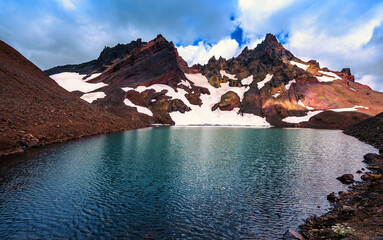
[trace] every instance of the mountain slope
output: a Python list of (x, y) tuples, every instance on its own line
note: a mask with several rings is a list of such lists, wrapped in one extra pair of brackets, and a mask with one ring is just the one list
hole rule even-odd
[(0, 155), (22, 150), (21, 147), (36, 146), (90, 135), (146, 126), (139, 121), (137, 113), (133, 110), (130, 119), (123, 119), (84, 101), (80, 99), (76, 95), (65, 90), (43, 72), (14, 49), (0, 40), (0, 91), (1, 95), (0, 102)]
[[(135, 41), (129, 44), (107, 49), (111, 52), (118, 52), (118, 48), (126, 49), (116, 59), (104, 62), (102, 67), (94, 65), (86, 71), (64, 67), (57, 67), (45, 72), (55, 74), (50, 76), (63, 86), (65, 82), (78, 82), (92, 87), (76, 93), (82, 98), (109, 109), (113, 106), (116, 113), (123, 117), (123, 111), (118, 109), (123, 106), (129, 106), (147, 116), (143, 121), (154, 123), (184, 125), (249, 125), (261, 127), (275, 126), (288, 127), (344, 128), (349, 124), (359, 121), (383, 111), (383, 94), (372, 90), (367, 86), (355, 82), (350, 70), (346, 68), (339, 72), (320, 67), (319, 63), (314, 60), (304, 62), (285, 49), (272, 34), (267, 34), (264, 41), (252, 50), (245, 48), (239, 56), (231, 59), (213, 58), (204, 66), (194, 66), (189, 68), (179, 55), (173, 44), (160, 35), (150, 42)], [(102, 53), (98, 59), (90, 62), (99, 61)]]

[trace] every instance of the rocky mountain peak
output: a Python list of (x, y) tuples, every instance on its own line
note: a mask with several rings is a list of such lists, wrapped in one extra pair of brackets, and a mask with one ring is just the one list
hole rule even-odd
[(266, 34), (266, 36), (264, 42), (269, 43), (279, 43), (279, 42), (276, 37), (276, 36), (270, 33)]

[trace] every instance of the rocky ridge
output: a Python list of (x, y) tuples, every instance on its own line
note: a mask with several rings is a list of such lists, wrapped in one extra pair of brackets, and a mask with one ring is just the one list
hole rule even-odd
[[(104, 86), (88, 91), (75, 91), (79, 96), (118, 115), (123, 117), (127, 106), (146, 115), (143, 121), (152, 124), (201, 125), (241, 125), (289, 127), (306, 127), (343, 129), (348, 125), (365, 119), (383, 111), (383, 94), (372, 90), (367, 86), (355, 82), (350, 69), (345, 68), (338, 72), (323, 68), (314, 60), (305, 62), (296, 57), (281, 44), (273, 34), (267, 34), (263, 42), (254, 49), (245, 48), (239, 56), (227, 60), (223, 58), (211, 58), (205, 66), (196, 65), (189, 68), (186, 63), (179, 55), (175, 46), (160, 35), (150, 42), (134, 41), (127, 45), (120, 44), (113, 48), (105, 48), (98, 59), (83, 64), (58, 67), (45, 71), (60, 84), (60, 78), (68, 73), (79, 74), (81, 81), (89, 85), (102, 84)], [(66, 80), (70, 81), (73, 75), (68, 75)], [(96, 98), (88, 98), (91, 93)]]
[[(151, 42), (134, 41), (126, 45), (120, 44), (113, 48), (105, 48), (98, 59), (83, 64), (58, 67), (45, 71), (54, 79), (60, 84), (60, 78), (68, 72), (76, 73), (87, 84), (105, 84), (101, 87), (84, 92), (76, 91), (78, 95), (92, 103), (106, 108), (123, 118), (126, 105), (147, 115), (142, 121), (152, 124), (205, 125), (251, 125), (261, 127), (273, 126), (282, 127), (306, 127), (342, 129), (351, 124), (358, 122), (383, 111), (383, 94), (372, 90), (367, 86), (354, 82), (354, 77), (348, 67), (338, 72), (323, 68), (314, 60), (305, 62), (296, 57), (281, 44), (273, 34), (267, 34), (264, 41), (254, 49), (245, 48), (239, 56), (227, 60), (223, 58), (211, 58), (205, 66), (196, 65), (189, 68), (186, 63), (179, 55), (173, 43), (169, 42), (160, 34)], [(99, 97), (88, 99), (89, 93)], [(65, 79), (71, 81), (71, 75)]]

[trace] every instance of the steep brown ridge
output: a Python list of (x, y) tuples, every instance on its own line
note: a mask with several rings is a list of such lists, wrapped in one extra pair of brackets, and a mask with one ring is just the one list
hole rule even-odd
[(139, 120), (139, 116), (134, 110), (129, 118), (123, 119), (103, 110), (80, 99), (74, 94), (68, 92), (47, 76), (37, 67), (14, 49), (2, 41), (0, 41), (0, 116), (0, 156), (15, 152), (20, 152), (29, 147), (37, 146), (91, 135), (147, 126)]
[(113, 85), (113, 87), (125, 87), (148, 86), (154, 84), (165, 84), (174, 87), (178, 84), (181, 79), (186, 79), (184, 72), (188, 72), (188, 68), (186, 62), (179, 56), (177, 51), (173, 44), (167, 41), (162, 35), (158, 35), (155, 39), (147, 43), (143, 43), (140, 47), (136, 47), (131, 51), (125, 57), (109, 66), (100, 76), (90, 81), (93, 82), (102, 82)]

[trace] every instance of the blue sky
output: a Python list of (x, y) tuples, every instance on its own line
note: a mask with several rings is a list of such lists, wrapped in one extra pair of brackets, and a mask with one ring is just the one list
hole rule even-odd
[(266, 33), (273, 33), (296, 56), (304, 60), (315, 59), (332, 70), (339, 70), (343, 67), (350, 67), (357, 80), (370, 86), (377, 90), (383, 91), (383, 1), (371, 0), (324, 0), (320, 1), (308, 0), (270, 0), (266, 1), (252, 0), (138, 0), (92, 0), (0, 0), (0, 39), (8, 43), (41, 68), (45, 69), (58, 65), (82, 62), (97, 58), (104, 46), (113, 46), (119, 43), (127, 43), (138, 38), (148, 41), (160, 33), (175, 43), (181, 56), (190, 64), (199, 63), (204, 64), (213, 55), (229, 58), (240, 53), (246, 45), (253, 49), (263, 38)]

